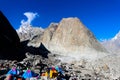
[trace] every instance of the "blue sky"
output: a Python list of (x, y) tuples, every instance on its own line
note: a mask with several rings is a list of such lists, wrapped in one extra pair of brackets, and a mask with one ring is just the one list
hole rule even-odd
[(21, 20), (27, 20), (27, 19), (24, 14), (26, 12), (30, 12), (37, 13), (39, 16), (32, 21), (32, 25), (35, 26), (39, 26), (45, 28), (52, 22), (59, 22), (62, 18), (71, 17), (77, 17), (82, 21), (85, 26), (92, 31), (98, 40), (103, 39), (109, 39), (115, 36), (115, 35), (120, 29), (120, 0), (0, 0), (0, 9), (5, 15), (8, 19), (15, 29), (18, 29), (21, 24)]

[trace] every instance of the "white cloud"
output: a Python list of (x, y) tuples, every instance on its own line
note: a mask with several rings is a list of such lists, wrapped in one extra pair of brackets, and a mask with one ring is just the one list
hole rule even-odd
[(21, 20), (21, 24), (31, 24), (31, 23), (35, 18), (39, 16), (38, 13), (29, 12), (25, 12), (24, 14), (27, 18), (27, 21), (23, 20), (25, 19)]

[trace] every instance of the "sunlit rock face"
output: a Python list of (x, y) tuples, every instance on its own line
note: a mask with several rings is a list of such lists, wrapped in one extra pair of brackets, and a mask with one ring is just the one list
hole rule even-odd
[(91, 59), (94, 58), (102, 56), (100, 55), (104, 56), (103, 52), (104, 53), (107, 53), (107, 51), (96, 39), (92, 32), (83, 25), (81, 21), (77, 18), (64, 18), (58, 23), (51, 23), (49, 27), (45, 29), (43, 35), (38, 38), (37, 38), (33, 40), (32, 39), (30, 43), (29, 44), (36, 46), (34, 45), (40, 44), (41, 41), (45, 46), (48, 49), (52, 52), (58, 54), (66, 56), (71, 56), (79, 59), (81, 57), (85, 57), (89, 59), (90, 57)]

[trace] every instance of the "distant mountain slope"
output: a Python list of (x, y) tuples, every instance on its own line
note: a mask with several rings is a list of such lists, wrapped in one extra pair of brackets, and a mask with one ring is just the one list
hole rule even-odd
[(29, 39), (30, 40), (36, 36), (39, 36), (43, 34), (44, 31), (45, 30), (40, 27), (34, 27), (28, 23), (21, 25), (19, 29), (16, 30), (20, 38), (20, 41), (28, 40)]
[(100, 43), (110, 52), (113, 53), (120, 53), (120, 30), (112, 39), (108, 40), (106, 40)]

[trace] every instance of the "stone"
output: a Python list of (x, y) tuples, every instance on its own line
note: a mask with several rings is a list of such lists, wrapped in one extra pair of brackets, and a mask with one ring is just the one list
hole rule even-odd
[(108, 65), (106, 64), (104, 64), (102, 68), (104, 70), (102, 71), (109, 72), (110, 71)]

